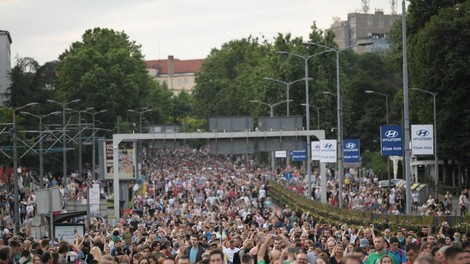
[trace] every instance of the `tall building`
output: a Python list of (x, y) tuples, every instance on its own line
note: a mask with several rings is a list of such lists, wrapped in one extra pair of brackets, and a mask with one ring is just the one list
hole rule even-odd
[(335, 33), (335, 41), (340, 49), (348, 46), (368, 42), (372, 42), (372, 45), (363, 47), (356, 47), (356, 52), (361, 53), (361, 52), (378, 51), (389, 49), (388, 34), (396, 20), (401, 20), (401, 15), (387, 15), (381, 10), (376, 10), (374, 14), (364, 13), (348, 13), (348, 21), (341, 21), (340, 19), (336, 19), (329, 29)]
[(12, 41), (9, 31), (0, 30), (0, 105), (4, 105), (5, 98), (3, 95), (6, 91), (10, 84), (9, 77), (8, 75), (11, 70), (11, 50), (10, 48)]
[(178, 94), (183, 91), (191, 93), (195, 85), (195, 74), (200, 70), (203, 60), (203, 59), (186, 60), (182, 60), (176, 59), (172, 55), (168, 55), (168, 59), (160, 60), (151, 60), (145, 61), (148, 73), (157, 81), (161, 83), (165, 83), (174, 94)]

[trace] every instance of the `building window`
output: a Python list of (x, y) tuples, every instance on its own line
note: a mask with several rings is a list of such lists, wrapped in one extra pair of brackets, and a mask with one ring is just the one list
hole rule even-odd
[(383, 18), (379, 18), (379, 28), (384, 28), (384, 22)]
[(349, 21), (351, 29), (352, 28), (356, 28), (356, 17), (351, 17)]
[(369, 28), (373, 27), (373, 17), (369, 16), (368, 19), (368, 26)]

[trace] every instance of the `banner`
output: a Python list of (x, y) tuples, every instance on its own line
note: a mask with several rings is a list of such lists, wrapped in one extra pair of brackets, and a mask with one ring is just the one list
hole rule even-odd
[(434, 155), (434, 148), (433, 125), (411, 125), (411, 137), (412, 151), (412, 155)]
[(306, 159), (306, 151), (304, 150), (295, 150), (291, 152), (292, 160), (293, 161), (305, 161)]
[(320, 161), (321, 154), (320, 149), (320, 141), (312, 141), (311, 144), (311, 154), (312, 160), (316, 161)]
[(381, 156), (403, 156), (403, 138), (402, 127), (399, 125), (386, 125), (380, 127), (381, 149)]
[(337, 140), (321, 140), (320, 143), (320, 150), (321, 154), (320, 158), (320, 162), (325, 163), (336, 163), (337, 161)]
[(359, 163), (360, 161), (360, 143), (359, 139), (344, 139), (343, 142), (343, 159), (344, 163)]
[[(123, 142), (119, 144), (118, 156), (119, 158), (119, 179), (135, 179), (136, 171), (136, 159), (135, 142)], [(105, 164), (106, 168), (105, 175), (105, 179), (113, 179), (113, 146), (112, 141), (106, 141), (102, 143), (106, 146), (104, 147), (105, 153)]]

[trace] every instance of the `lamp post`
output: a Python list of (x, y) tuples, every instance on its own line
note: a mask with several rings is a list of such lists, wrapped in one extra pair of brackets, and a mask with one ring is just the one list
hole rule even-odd
[(65, 180), (67, 175), (67, 171), (66, 148), (66, 137), (65, 116), (65, 111), (68, 105), (73, 103), (77, 103), (81, 101), (81, 99), (75, 99), (71, 101), (67, 102), (58, 102), (54, 100), (50, 99), (48, 99), (47, 102), (57, 104), (61, 106), (62, 108), (62, 115), (63, 137), (63, 180)]
[(22, 111), (20, 111), (20, 114), (24, 115), (28, 115), (39, 119), (39, 134), (40, 132), (39, 139), (39, 166), (40, 188), (44, 188), (44, 181), (43, 176), (44, 178), (43, 157), (43, 138), (44, 132), (43, 134), (42, 120), (43, 118), (48, 117), (53, 115), (57, 115), (61, 113), (60, 111), (51, 112), (51, 113), (43, 115), (36, 115), (28, 112)]
[(81, 113), (85, 113), (90, 110), (95, 109), (91, 107), (84, 110), (76, 110), (68, 108), (65, 110), (69, 111), (74, 112), (78, 114), (78, 150), (79, 154), (78, 169), (80, 177), (84, 176), (83, 175), (82, 166), (82, 148), (81, 129)]
[[(263, 80), (271, 81), (283, 84), (286, 86), (286, 92), (287, 110), (287, 117), (291, 116), (290, 115), (290, 97), (289, 95), (290, 91), (290, 87), (291, 85), (300, 81), (304, 81), (306, 79), (304, 78), (289, 82), (282, 81), (277, 79), (271, 78), (265, 77), (267, 78), (263, 78)], [(313, 80), (313, 78), (308, 78), (309, 80)]]
[(14, 178), (13, 176), (14, 182), (14, 216), (15, 220), (14, 225), (14, 232), (15, 236), (17, 235), (20, 227), (19, 204), (19, 198), (18, 175), (18, 162), (17, 139), (16, 116), (16, 112), (27, 107), (32, 107), (38, 105), (37, 101), (20, 107), (16, 107), (8, 108), (10, 107), (0, 106), (11, 111), (12, 111), (13, 117), (13, 126), (11, 136), (12, 134), (13, 152), (13, 170)]
[[(268, 106), (270, 109), (270, 117), (274, 117), (274, 107), (276, 106), (287, 102), (288, 103), (294, 100), (286, 100), (271, 104), (257, 100), (250, 100), (250, 103), (256, 103)], [(274, 152), (271, 152), (271, 168), (274, 172), (275, 168), (275, 159)]]
[(428, 94), (432, 96), (433, 96), (433, 120), (434, 126), (433, 130), (434, 134), (434, 171), (435, 169), (434, 182), (437, 194), (437, 188), (439, 176), (438, 156), (437, 153), (437, 123), (436, 102), (436, 97), (438, 93), (434, 92), (432, 92), (418, 88), (410, 88), (411, 90), (420, 92)]
[[(385, 101), (386, 105), (385, 104), (386, 110), (386, 124), (389, 125), (389, 95), (371, 90), (366, 90), (365, 93), (370, 94), (376, 94), (385, 97)], [(389, 157), (387, 157), (387, 169), (389, 185), (390, 191), (392, 187), (391, 182), (391, 178), (390, 165), (389, 161), (390, 161)]]
[(103, 113), (108, 111), (105, 109), (98, 111), (94, 111), (94, 107), (91, 107), (84, 111), (84, 112), (91, 115), (92, 117), (92, 140), (93, 138), (92, 147), (92, 179), (94, 179), (95, 175), (95, 159), (96, 161), (95, 154), (96, 150), (95, 144), (96, 146), (95, 133), (95, 116), (98, 114)]
[(142, 133), (142, 115), (148, 112), (150, 112), (154, 110), (152, 109), (142, 108), (141, 110), (137, 110), (129, 109), (128, 112), (133, 113), (135, 113), (139, 115), (139, 133)]
[[(320, 130), (320, 107), (314, 106), (312, 105), (309, 107), (314, 108), (316, 109), (317, 117), (317, 130)], [(305, 106), (305, 103), (300, 104), (303, 106)]]
[(337, 98), (337, 120), (338, 132), (337, 136), (338, 154), (338, 165), (339, 187), (339, 208), (343, 207), (343, 175), (344, 171), (343, 166), (343, 145), (342, 141), (343, 137), (342, 120), (342, 106), (340, 88), (340, 53), (348, 49), (358, 46), (367, 46), (373, 44), (369, 42), (351, 45), (341, 49), (334, 48), (316, 43), (310, 42), (306, 44), (317, 46), (324, 48), (328, 51), (336, 53), (336, 70), (337, 92), (336, 94)]
[[(306, 100), (305, 104), (306, 110), (306, 130), (310, 130), (310, 113), (309, 106), (310, 108), (309, 99), (309, 90), (308, 83), (309, 79), (308, 74), (308, 60), (316, 56), (326, 53), (331, 52), (329, 50), (321, 52), (308, 56), (301, 55), (285, 51), (281, 51), (277, 52), (279, 54), (290, 55), (304, 60), (305, 79), (305, 92)], [(312, 186), (311, 169), (311, 142), (310, 135), (308, 135), (307, 138), (306, 150), (307, 164), (308, 192), (308, 198), (311, 199)], [(323, 192), (324, 187), (326, 191), (326, 186), (322, 186), (322, 192)]]

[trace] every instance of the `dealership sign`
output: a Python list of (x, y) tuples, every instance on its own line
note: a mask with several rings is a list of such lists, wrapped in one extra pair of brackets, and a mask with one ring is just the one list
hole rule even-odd
[(433, 141), (434, 143), (433, 132), (433, 125), (411, 125), (411, 139), (412, 151), (412, 155), (434, 155)]
[(359, 139), (344, 139), (343, 144), (343, 154), (344, 162), (347, 163), (359, 163), (360, 161), (360, 143)]
[(337, 161), (337, 141), (335, 140), (321, 140), (320, 143), (320, 162), (325, 163), (336, 163)]
[(312, 141), (311, 144), (311, 154), (312, 160), (316, 161), (320, 161), (321, 156), (320, 145), (321, 147), (320, 141)]
[(403, 156), (403, 138), (402, 127), (399, 125), (386, 125), (380, 127), (381, 143), (381, 152), (382, 156)]

